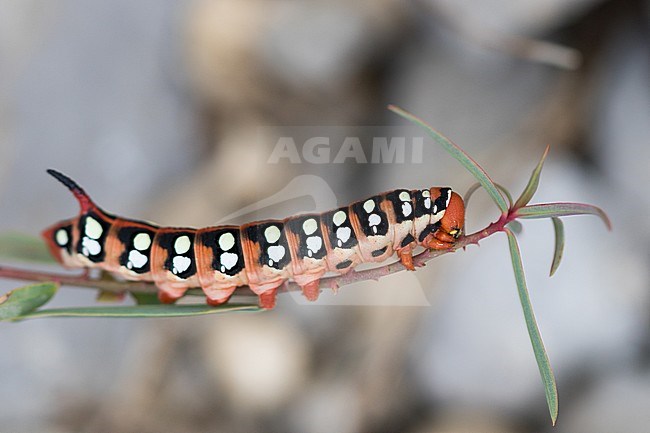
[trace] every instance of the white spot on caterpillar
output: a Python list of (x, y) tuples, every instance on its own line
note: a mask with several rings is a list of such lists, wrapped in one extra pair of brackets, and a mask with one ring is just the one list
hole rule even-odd
[(406, 191), (404, 191), (399, 194), (399, 199), (403, 201), (410, 201), (411, 199), (410, 194)]
[(402, 214), (406, 217), (407, 217), (411, 214), (412, 210), (412, 206), (410, 202), (405, 202), (403, 203), (402, 204)]
[(438, 212), (438, 210), (437, 205), (434, 205), (433, 208), (432, 212), (434, 213), (432, 214), (437, 214)]
[(183, 256), (175, 256), (172, 261), (173, 267), (172, 272), (175, 274), (179, 274), (185, 272), (190, 267), (191, 263), (191, 259), (187, 257)]
[(92, 255), (95, 256), (101, 253), (101, 246), (99, 242), (93, 239), (87, 237), (82, 238), (82, 253), (86, 256)]
[(338, 210), (333, 216), (333, 221), (336, 226), (340, 226), (346, 221), (347, 217), (346, 213), (342, 210)]
[(421, 192), (423, 197), (430, 197), (430, 191), (428, 190), (422, 190)]
[(174, 247), (176, 254), (183, 254), (189, 251), (191, 246), (191, 241), (189, 237), (190, 236), (185, 235), (181, 236), (180, 236), (175, 240)]
[(103, 229), (101, 225), (97, 220), (90, 216), (87, 216), (85, 222), (85, 235), (91, 239), (95, 239), (96, 240), (100, 238), (103, 232)]
[(449, 204), (451, 197), (451, 191), (448, 191), (447, 193), (447, 197), (445, 206), (445, 210), (449, 205)]
[[(145, 233), (139, 233), (134, 237), (133, 241), (133, 245), (136, 250), (143, 251), (147, 250), (150, 247), (151, 243), (151, 238), (149, 234)], [(138, 267), (140, 266), (135, 266)]]
[(285, 254), (285, 250), (284, 246), (280, 245), (273, 245), (275, 246), (270, 246), (267, 250), (268, 255), (270, 259), (269, 261), (269, 265), (272, 265), (272, 262), (278, 262), (283, 258)]
[(238, 258), (237, 254), (231, 253), (226, 252), (226, 253), (221, 254), (220, 259), (221, 264), (221, 268), (220, 268), (222, 273), (233, 268), (236, 264), (238, 262)]
[(127, 268), (132, 269), (133, 267), (138, 268), (142, 268), (146, 264), (148, 260), (147, 256), (135, 250), (131, 250), (128, 257), (129, 261), (127, 263)]
[(306, 235), (310, 235), (317, 231), (317, 227), (318, 229), (318, 224), (316, 220), (312, 218), (311, 218), (304, 221), (302, 226), (303, 230)]
[(370, 199), (365, 202), (364, 202), (363, 206), (364, 210), (368, 213), (372, 212), (375, 208), (375, 204), (374, 200)]
[(231, 249), (235, 244), (235, 238), (233, 234), (228, 232), (222, 234), (219, 238), (218, 242), (219, 246), (223, 251), (227, 251)]
[(427, 197), (426, 199), (425, 197), (424, 204), (425, 208), (429, 209), (431, 206), (431, 199)]
[(371, 227), (374, 234), (377, 234), (378, 230), (376, 226), (380, 224), (381, 220), (381, 217), (377, 214), (371, 214), (368, 219), (369, 224)]
[(56, 232), (55, 237), (55, 239), (58, 245), (62, 247), (64, 247), (68, 244), (69, 238), (67, 231), (64, 229), (60, 229)]
[(308, 256), (311, 257), (321, 249), (323, 243), (321, 238), (317, 236), (312, 236), (308, 238), (307, 237), (306, 245), (307, 243), (308, 252)]
[(336, 230), (336, 235), (338, 240), (337, 243), (338, 247), (340, 247), (350, 239), (351, 231), (352, 230), (348, 227), (341, 227)]
[(265, 229), (264, 234), (265, 238), (268, 243), (274, 243), (278, 241), (281, 235), (281, 231), (280, 230), (277, 226), (273, 225), (271, 225)]

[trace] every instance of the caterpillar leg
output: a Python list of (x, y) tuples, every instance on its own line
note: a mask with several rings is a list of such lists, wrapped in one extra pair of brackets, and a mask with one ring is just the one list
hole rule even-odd
[(398, 254), (400, 261), (408, 270), (413, 271), (415, 270), (415, 267), (413, 263), (412, 249), (410, 248), (405, 248), (403, 249), (398, 251)]
[[(454, 245), (455, 239), (451, 236), (445, 233), (440, 233), (436, 232), (435, 234), (431, 234), (426, 237), (422, 243), (422, 245), (426, 248), (437, 250), (443, 250), (451, 248)], [(449, 238), (450, 240), (446, 240)]]
[(453, 245), (453, 243), (449, 243), (438, 240), (439, 239), (432, 238), (425, 246), (428, 248), (436, 250), (443, 250), (451, 248)]
[(250, 288), (258, 297), (260, 307), (266, 309), (271, 309), (275, 307), (278, 288), (284, 284), (286, 280), (283, 279), (261, 284), (248, 283)]
[(159, 288), (158, 294), (158, 298), (162, 303), (167, 304), (171, 304), (175, 302), (185, 294), (187, 288), (177, 288), (167, 287), (163, 289)]
[(316, 268), (301, 274), (294, 274), (294, 280), (300, 287), (303, 294), (308, 301), (315, 301), (318, 299), (320, 292), (320, 280), (326, 272), (324, 265), (320, 268)]
[(300, 286), (303, 294), (307, 300), (312, 302), (317, 300), (319, 296), (320, 292), (320, 280), (315, 280)]
[(226, 288), (218, 289), (209, 289), (203, 288), (203, 290), (206, 295), (206, 303), (211, 306), (218, 306), (223, 304), (227, 302), (230, 298), (236, 289), (236, 286)]
[(278, 287), (275, 287), (259, 294), (258, 293), (260, 307), (264, 309), (273, 309), (276, 304), (276, 299), (277, 291)]
[(439, 230), (440, 231), (436, 231), (433, 235), (434, 238), (444, 243), (448, 243), (451, 244), (455, 243), (457, 238), (446, 232)]

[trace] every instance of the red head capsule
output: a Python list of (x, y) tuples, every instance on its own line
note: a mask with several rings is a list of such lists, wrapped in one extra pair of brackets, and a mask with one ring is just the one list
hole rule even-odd
[(430, 189), (431, 197), (433, 204), (433, 215), (444, 211), (444, 214), (439, 221), (440, 226), (434, 234), (434, 238), (443, 243), (431, 243), (432, 247), (438, 249), (449, 248), (463, 232), (465, 216), (464, 202), (459, 195), (448, 188), (440, 188), (436, 187)]
[(444, 216), (441, 220), (441, 229), (452, 236), (456, 239), (462, 234), (464, 226), (465, 216), (465, 209), (463, 199), (456, 192), (451, 192), (451, 197)]

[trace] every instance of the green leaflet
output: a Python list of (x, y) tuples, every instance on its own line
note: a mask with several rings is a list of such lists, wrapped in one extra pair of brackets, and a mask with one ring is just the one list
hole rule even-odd
[(503, 214), (508, 213), (508, 204), (494, 183), (483, 169), (464, 151), (458, 146), (434, 129), (421, 119), (410, 113), (394, 105), (388, 105), (389, 109), (402, 117), (423, 128), (434, 141), (440, 145), (455, 159), (474, 176), (492, 198)]
[(551, 217), (554, 228), (555, 238), (555, 243), (553, 260), (551, 266), (550, 272), (550, 276), (553, 276), (560, 264), (563, 254), (565, 241), (564, 230), (564, 226), (561, 220), (556, 217)]
[(68, 308), (46, 309), (35, 311), (19, 316), (18, 319), (27, 319), (51, 317), (91, 317), (114, 318), (153, 318), (172, 317), (195, 316), (241, 311), (247, 311), (251, 312), (262, 311), (261, 308), (254, 304), (244, 304), (228, 303), (221, 306), (213, 307), (206, 305), (169, 305), (165, 304), (153, 305), (118, 306), (108, 307), (88, 307)]
[(49, 301), (56, 292), (58, 288), (58, 284), (51, 282), (39, 283), (26, 286), (16, 289), (0, 297), (0, 320), (7, 321), (19, 319), (32, 312)]
[(515, 234), (519, 234), (523, 231), (523, 227), (521, 223), (520, 222), (516, 220), (512, 220), (505, 226), (512, 230)]
[(58, 284), (49, 282), (34, 284), (16, 289), (0, 297), (0, 321), (8, 321), (48, 317), (90, 317), (123, 318), (172, 317), (204, 315), (240, 311), (263, 311), (255, 304), (245, 304), (229, 303), (216, 307), (201, 304), (181, 305), (151, 304), (147, 305), (82, 307), (47, 309), (38, 310), (39, 307), (47, 303), (55, 293), (58, 288)]
[(518, 218), (530, 219), (556, 217), (589, 214), (599, 216), (610, 231), (611, 229), (611, 222), (603, 210), (595, 206), (586, 204), (576, 203), (566, 203), (561, 202), (557, 203), (553, 203), (529, 205), (516, 210), (515, 215)]
[(519, 248), (515, 236), (507, 227), (504, 231), (507, 235), (514, 273), (523, 312), (528, 332), (545, 390), (545, 394), (553, 425), (555, 425), (558, 414), (558, 396), (555, 378), (541, 336), (535, 317), (531, 303), (527, 287)]
[(547, 146), (539, 162), (533, 171), (527, 185), (520, 196), (517, 200), (514, 205), (514, 209), (522, 207), (529, 203), (538, 188), (540, 176), (543, 166), (545, 160), (548, 154), (550, 146)]
[(10, 232), (0, 234), (0, 259), (4, 259), (15, 260), (24, 262), (39, 263), (46, 263), (51, 264), (56, 262), (49, 252), (43, 241), (38, 238), (23, 234)]

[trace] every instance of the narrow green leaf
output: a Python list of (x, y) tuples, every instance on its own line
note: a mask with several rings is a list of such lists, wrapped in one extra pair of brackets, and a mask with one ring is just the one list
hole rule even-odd
[(31, 236), (19, 233), (12, 232), (0, 233), (0, 259), (7, 260), (16, 260), (24, 262), (37, 263), (46, 263), (50, 264), (56, 262), (41, 239)]
[(494, 183), (480, 165), (473, 160), (469, 155), (458, 146), (434, 129), (421, 119), (397, 106), (389, 105), (388, 109), (415, 124), (425, 129), (428, 134), (434, 141), (440, 145), (467, 170), (472, 174), (483, 187), (491, 197), (495, 203), (504, 214), (508, 212), (508, 206), (503, 196), (499, 191)]
[(556, 217), (552, 217), (555, 235), (555, 243), (554, 254), (552, 263), (550, 271), (550, 276), (553, 276), (560, 264), (563, 254), (565, 241), (564, 232), (564, 226), (561, 220)]
[(558, 414), (558, 398), (556, 384), (554, 376), (535, 317), (531, 303), (527, 287), (519, 248), (515, 236), (508, 228), (504, 229), (507, 234), (512, 263), (519, 296), (526, 324), (533, 349), (545, 390), (545, 394), (553, 425), (555, 424)]
[(0, 297), (0, 321), (5, 320), (12, 320), (21, 318), (23, 315), (28, 314), (48, 302), (58, 289), (58, 284), (51, 282), (39, 283), (26, 286), (16, 289)]
[(529, 205), (516, 210), (514, 214), (517, 218), (523, 218), (530, 219), (556, 217), (589, 214), (599, 216), (610, 231), (612, 229), (610, 220), (603, 210), (595, 206), (586, 204), (576, 203), (549, 203), (547, 204)]
[(18, 319), (27, 319), (49, 317), (91, 317), (114, 318), (150, 318), (173, 317), (191, 316), (217, 314), (240, 311), (262, 311), (262, 309), (255, 304), (244, 304), (228, 303), (221, 306), (213, 307), (206, 305), (169, 305), (165, 304), (153, 305), (120, 306), (116, 307), (87, 307), (44, 309), (21, 315)]
[(533, 171), (527, 185), (523, 191), (521, 195), (515, 203), (514, 208), (515, 209), (522, 207), (529, 203), (532, 198), (537, 190), (539, 184), (539, 180), (540, 176), (543, 166), (545, 160), (549, 152), (550, 146), (547, 146), (538, 164)]

